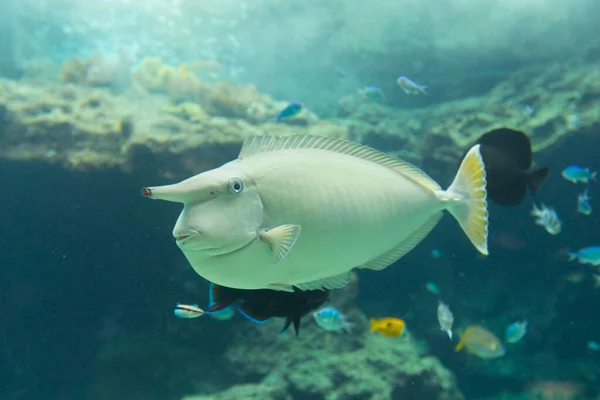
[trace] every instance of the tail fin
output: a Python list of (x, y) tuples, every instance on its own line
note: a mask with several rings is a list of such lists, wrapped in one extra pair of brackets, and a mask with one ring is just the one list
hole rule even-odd
[(570, 262), (574, 260), (578, 257), (578, 253), (576, 252), (566, 252), (566, 253), (568, 256), (569, 257), (568, 260)]
[(455, 347), (455, 352), (459, 352), (464, 346), (465, 342), (463, 338), (461, 338), (461, 339), (457, 345)]
[(376, 323), (375, 319), (371, 318), (370, 321), (370, 327), (369, 331), (371, 332), (375, 332), (377, 330)]
[(548, 167), (543, 167), (532, 171), (528, 173), (528, 186), (530, 191), (532, 195), (535, 195), (539, 189), (546, 180), (548, 176), (550, 171)]
[(486, 175), (484, 163), (479, 150), (480, 145), (475, 145), (468, 151), (461, 164), (454, 180), (446, 192), (451, 195), (458, 196), (460, 199), (449, 206), (448, 210), (458, 222), (467, 236), (478, 251), (484, 255), (488, 255), (487, 237), (488, 233), (488, 220), (486, 182)]

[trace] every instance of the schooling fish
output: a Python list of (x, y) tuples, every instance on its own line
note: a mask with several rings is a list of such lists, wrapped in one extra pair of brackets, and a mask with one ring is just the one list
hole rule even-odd
[(548, 233), (552, 235), (556, 235), (560, 233), (562, 229), (562, 223), (559, 218), (555, 210), (551, 207), (547, 207), (542, 203), (540, 210), (534, 203), (532, 208), (531, 214), (535, 219), (535, 224), (543, 227)]
[(447, 305), (440, 301), (438, 305), (437, 312), (437, 316), (439, 325), (441, 330), (447, 333), (450, 340), (452, 340), (452, 327), (454, 319), (451, 311)]
[(209, 293), (209, 306), (206, 310), (207, 315), (231, 307), (235, 309), (252, 322), (262, 324), (267, 322), (273, 317), (285, 318), (285, 323), (281, 333), (285, 332), (293, 324), (297, 336), (299, 332), (301, 318), (322, 305), (329, 297), (329, 291), (302, 291), (286, 292), (270, 290), (245, 290), (228, 288), (211, 283)]
[(577, 260), (580, 264), (589, 264), (593, 266), (600, 266), (600, 246), (593, 246), (584, 248), (576, 252), (566, 252), (569, 257), (569, 261)]
[(359, 95), (368, 100), (383, 100), (385, 97), (383, 90), (379, 87), (374, 85), (368, 85), (363, 88), (358, 90)]
[(527, 332), (528, 322), (526, 321), (518, 321), (511, 324), (507, 327), (505, 336), (507, 342), (512, 344), (520, 341), (524, 337)]
[(313, 317), (318, 326), (327, 331), (334, 332), (338, 332), (343, 331), (350, 332), (351, 330), (352, 324), (348, 322), (344, 315), (337, 309), (333, 307), (326, 307), (321, 309), (314, 312)]
[(422, 85), (412, 81), (408, 77), (404, 76), (400, 76), (397, 80), (397, 82), (401, 89), (408, 95), (417, 95), (421, 94), (428, 95), (426, 91), (427, 85)]
[(209, 281), (225, 287), (244, 289), (266, 289), (290, 291), (340, 288), (349, 284), (353, 268), (382, 270), (412, 250), (433, 228), (446, 210), (454, 216), (473, 245), (480, 253), (487, 255), (488, 217), (485, 186), (485, 172), (477, 144), (467, 153), (452, 184), (445, 191), (423, 172), (411, 164), (365, 146), (335, 138), (304, 135), (285, 137), (258, 136), (247, 139), (237, 160), (172, 185), (142, 188), (142, 195), (149, 198), (183, 203), (184, 207), (173, 230), (176, 242), (196, 272)]
[(199, 317), (205, 314), (205, 312), (195, 304), (190, 305), (177, 303), (174, 311), (174, 315), (179, 318), (184, 318), (186, 319)]
[(302, 103), (298, 102), (292, 102), (286, 106), (278, 115), (276, 118), (277, 123), (278, 122), (284, 119), (292, 118), (296, 116), (302, 111), (303, 107), (304, 107)]
[(595, 341), (590, 341), (588, 342), (587, 343), (587, 348), (591, 351), (595, 352), (600, 351), (600, 343), (599, 343)]
[(491, 332), (485, 328), (480, 326), (471, 326), (467, 327), (455, 349), (458, 353), (464, 347), (468, 353), (473, 354), (483, 359), (493, 359), (505, 355), (505, 350), (499, 339)]
[(338, 66), (335, 69), (335, 76), (342, 79), (347, 77), (347, 73), (346, 72), (342, 67)]
[(425, 286), (428, 291), (433, 294), (438, 295), (440, 294), (440, 291), (437, 285), (433, 282), (427, 282)]
[(582, 214), (586, 215), (590, 215), (592, 212), (592, 208), (590, 204), (589, 203), (590, 198), (588, 194), (587, 189), (586, 191), (578, 196), (577, 203), (577, 211)]
[(404, 320), (396, 318), (382, 318), (378, 319), (370, 318), (370, 332), (376, 332), (384, 336), (392, 338), (398, 337), (402, 335), (404, 331), (406, 325)]
[(499, 128), (483, 134), (475, 143), (480, 145), (480, 150), (485, 166), (487, 181), (488, 198), (501, 206), (512, 206), (520, 204), (525, 196), (529, 187), (530, 194), (535, 195), (546, 180), (550, 171), (548, 167), (532, 168), (532, 152), (530, 140), (526, 134), (520, 131), (507, 128)]
[(590, 183), (593, 179), (595, 182), (597, 172), (592, 172), (589, 168), (585, 168), (578, 166), (569, 166), (562, 171), (561, 175), (567, 180), (573, 183)]

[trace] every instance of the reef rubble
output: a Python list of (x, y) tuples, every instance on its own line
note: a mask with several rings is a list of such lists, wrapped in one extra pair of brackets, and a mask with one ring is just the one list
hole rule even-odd
[(297, 338), (290, 332), (278, 336), (279, 321), (263, 325), (248, 325), (242, 330), (236, 330), (234, 337), (224, 356), (229, 373), (242, 383), (215, 394), (186, 396), (183, 400), (225, 400), (232, 399), (289, 400), (306, 398), (327, 400), (344, 399), (460, 400), (464, 399), (451, 372), (442, 365), (436, 357), (424, 354), (423, 346), (406, 333), (400, 338), (388, 338), (368, 331), (368, 321), (362, 312), (356, 308), (355, 302), (358, 291), (356, 275), (354, 281), (346, 288), (332, 292), (330, 304), (343, 311), (353, 326), (350, 333), (329, 333), (322, 330), (308, 316), (304, 318), (300, 334)]

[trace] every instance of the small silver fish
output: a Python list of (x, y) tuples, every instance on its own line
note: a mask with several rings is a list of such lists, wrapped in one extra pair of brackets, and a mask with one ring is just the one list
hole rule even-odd
[(396, 80), (401, 89), (408, 95), (417, 95), (421, 94), (428, 95), (426, 91), (427, 85), (422, 85), (415, 82), (411, 80), (405, 76), (401, 76)]
[(532, 208), (531, 215), (536, 219), (535, 221), (536, 225), (542, 226), (548, 233), (552, 235), (556, 235), (560, 233), (562, 229), (562, 223), (559, 218), (556, 212), (552, 207), (548, 208), (542, 203), (540, 210), (534, 203)]
[(326, 307), (321, 309), (314, 312), (313, 317), (318, 326), (327, 331), (334, 332), (338, 332), (343, 331), (350, 332), (351, 330), (352, 324), (347, 321), (345, 317), (340, 311), (333, 307)]
[(569, 257), (569, 261), (577, 260), (580, 264), (589, 264), (593, 266), (600, 266), (600, 246), (590, 246), (582, 249), (577, 252), (566, 252)]
[(437, 310), (437, 316), (439, 325), (441, 330), (447, 333), (448, 337), (452, 340), (452, 330), (451, 330), (454, 320), (453, 315), (451, 311), (448, 306), (440, 301)]
[(588, 194), (588, 193), (587, 189), (586, 191), (578, 196), (577, 203), (577, 211), (582, 214), (586, 215), (590, 215), (592, 212), (592, 208), (590, 204), (589, 203), (590, 198)]
[(363, 88), (358, 90), (358, 94), (362, 97), (369, 100), (383, 100), (385, 97), (384, 93), (380, 87), (373, 85), (368, 85)]
[(506, 341), (513, 344), (518, 342), (524, 337), (527, 332), (528, 322), (526, 321), (518, 321), (509, 325), (506, 330)]
[(597, 172), (592, 172), (589, 168), (585, 168), (578, 166), (569, 166), (562, 171), (561, 174), (565, 179), (573, 183), (590, 183), (593, 179), (595, 182)]
[(196, 318), (204, 315), (204, 311), (195, 304), (190, 305), (177, 303), (174, 311), (174, 315), (179, 318), (183, 318), (187, 319), (192, 318)]

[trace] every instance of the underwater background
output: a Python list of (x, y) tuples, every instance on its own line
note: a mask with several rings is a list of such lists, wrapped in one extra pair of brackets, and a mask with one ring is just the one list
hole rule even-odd
[[(567, 166), (600, 169), (600, 2), (596, 0), (371, 0), (160, 0), (0, 0), (0, 174), (4, 186), (0, 193), (0, 313), (0, 399), (170, 400), (239, 399), (419, 399), (538, 399), (549, 400), (600, 399), (600, 272), (597, 266), (570, 261), (567, 252), (600, 245), (600, 214), (578, 212), (577, 197), (587, 189), (591, 210), (600, 209), (600, 190), (594, 180), (576, 185), (560, 175)], [(307, 315), (297, 338), (291, 331), (280, 335), (281, 320), (257, 325), (237, 313), (230, 318), (181, 319), (172, 314), (176, 303), (207, 305), (209, 283), (195, 273), (173, 241), (171, 232), (182, 207), (143, 199), (139, 191), (144, 185), (173, 183), (235, 159), (246, 136), (308, 134), (351, 139), (416, 164), (445, 188), (451, 181), (464, 151), (482, 134), (500, 126), (521, 130), (531, 138), (535, 165), (551, 167), (550, 177), (537, 194), (510, 208), (490, 203), (490, 256), (479, 256), (448, 215), (411, 253), (383, 271), (359, 271), (350, 286), (332, 292), (331, 302), (354, 326), (350, 332), (325, 332)], [(470, 325), (484, 326), (504, 342), (507, 354), (489, 361), (455, 348), (461, 333)], [(554, 208), (562, 223), (562, 232), (552, 236), (530, 216), (534, 203)], [(403, 319), (407, 329), (401, 337), (392, 338), (369, 331), (369, 319), (385, 317)], [(441, 330), (435, 313), (441, 300), (454, 314), (453, 340)], [(516, 343), (505, 343), (505, 330), (515, 321), (528, 321), (527, 333)], [(424, 90), (412, 92), (398, 82), (402, 75)], [(282, 111), (301, 102), (300, 112), (278, 119)]]

